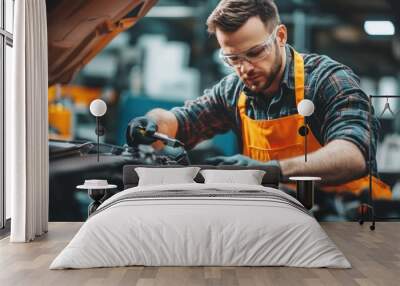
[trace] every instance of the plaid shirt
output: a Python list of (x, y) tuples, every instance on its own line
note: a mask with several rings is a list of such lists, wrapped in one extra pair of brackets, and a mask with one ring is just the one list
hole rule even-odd
[[(247, 95), (246, 110), (247, 114), (250, 118), (258, 120), (267, 119), (274, 119), (298, 113), (295, 100), (294, 85), (294, 66), (292, 48), (287, 44), (286, 49), (286, 66), (279, 90), (276, 94), (267, 96), (260, 94), (256, 94), (246, 88), (244, 84), (236, 74), (228, 75), (210, 89), (206, 89), (203, 95), (193, 100), (186, 101), (183, 107), (176, 107), (171, 110), (178, 120), (178, 129), (177, 138), (186, 144), (189, 150), (201, 141), (212, 137), (217, 134), (224, 133), (232, 129), (236, 134), (241, 148), (241, 121), (237, 105), (240, 93), (243, 89)], [(314, 54), (302, 54), (304, 60), (305, 78), (305, 98), (312, 100), (316, 107), (314, 114), (308, 118), (311, 130), (322, 146), (333, 140), (342, 139), (353, 143), (361, 150), (368, 163), (368, 155), (369, 137), (368, 124), (369, 104), (368, 97), (360, 88), (359, 79), (350, 68), (333, 60), (327, 56)], [(374, 115), (372, 125), (373, 137), (372, 154), (375, 159), (377, 136), (379, 122)], [(376, 162), (373, 162), (373, 168), (376, 172)]]

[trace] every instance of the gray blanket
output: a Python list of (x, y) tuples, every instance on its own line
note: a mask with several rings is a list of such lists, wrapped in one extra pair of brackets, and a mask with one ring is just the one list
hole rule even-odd
[(106, 202), (96, 211), (91, 216), (91, 217), (112, 207), (122, 202), (158, 199), (169, 199), (180, 200), (197, 198), (195, 199), (209, 199), (213, 198), (217, 199), (221, 198), (238, 199), (253, 199), (269, 201), (289, 205), (304, 213), (311, 215), (309, 211), (299, 202), (293, 199), (289, 199), (286, 194), (284, 195), (264, 190), (250, 189), (246, 188), (246, 189), (230, 191), (224, 190), (219, 190), (215, 188), (205, 188), (201, 190), (169, 190), (145, 191), (131, 192), (120, 196), (116, 199), (110, 202)]

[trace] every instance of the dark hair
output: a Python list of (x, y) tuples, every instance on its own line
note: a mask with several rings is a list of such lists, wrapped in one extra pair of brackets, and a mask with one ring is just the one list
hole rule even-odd
[(225, 32), (234, 32), (240, 28), (248, 19), (254, 16), (258, 16), (266, 25), (271, 24), (275, 26), (279, 24), (280, 20), (277, 7), (273, 0), (222, 0), (207, 19), (208, 32), (211, 34), (215, 34), (217, 28)]

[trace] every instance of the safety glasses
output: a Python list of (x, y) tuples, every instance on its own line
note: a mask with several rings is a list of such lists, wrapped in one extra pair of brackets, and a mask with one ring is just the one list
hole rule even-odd
[(274, 42), (276, 38), (276, 34), (279, 27), (280, 26), (276, 26), (273, 31), (271, 35), (262, 43), (244, 52), (237, 54), (224, 54), (221, 48), (220, 53), (220, 57), (228, 66), (233, 67), (238, 67), (245, 61), (252, 63), (259, 61), (263, 59), (271, 53)]

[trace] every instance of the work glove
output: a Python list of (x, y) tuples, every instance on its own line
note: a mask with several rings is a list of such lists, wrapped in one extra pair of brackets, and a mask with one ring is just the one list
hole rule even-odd
[(136, 146), (140, 144), (150, 145), (151, 144), (158, 140), (152, 137), (152, 136), (158, 129), (157, 125), (155, 121), (145, 116), (141, 116), (143, 117), (138, 117), (131, 120), (128, 125), (126, 131), (126, 141), (129, 146)]
[(239, 166), (260, 167), (270, 167), (268, 166), (278, 167), (280, 171), (280, 174), (282, 174), (281, 169), (279, 162), (279, 161), (275, 160), (271, 160), (267, 162), (263, 162), (256, 160), (250, 158), (250, 157), (240, 154), (236, 154), (238, 155), (230, 156), (219, 156), (213, 157), (206, 159), (206, 163), (213, 165), (234, 165)]

